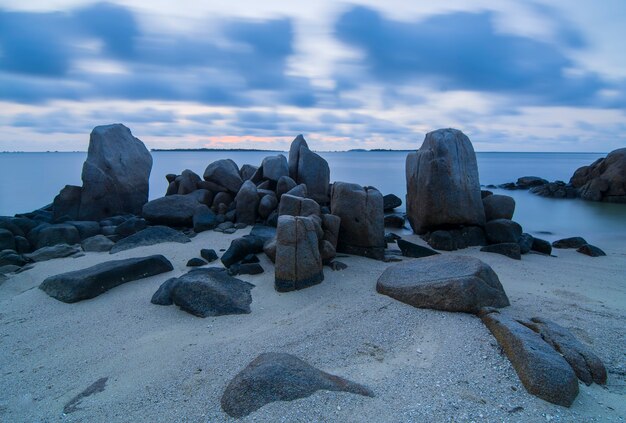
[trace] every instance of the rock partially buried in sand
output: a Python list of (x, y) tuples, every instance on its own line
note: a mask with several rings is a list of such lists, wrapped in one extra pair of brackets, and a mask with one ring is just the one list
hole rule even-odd
[(484, 226), (485, 216), (481, 194), (475, 153), (469, 138), (457, 129), (440, 129), (427, 134), (423, 143), (419, 150), (408, 155), (406, 161), (407, 205), (407, 217), (415, 233), (420, 234), (443, 226), (458, 225)]
[(83, 166), (82, 175), (83, 185), (78, 219), (83, 220), (100, 220), (105, 217), (129, 213), (136, 215), (140, 215), (143, 205), (148, 201), (149, 179), (153, 161), (149, 151), (141, 141), (133, 136), (130, 130), (122, 124), (96, 126), (91, 132), (87, 158)]
[(491, 312), (482, 316), (482, 321), (492, 333), (504, 351), (513, 366), (526, 390), (533, 395), (552, 403), (563, 406), (569, 407), (574, 401), (579, 392), (577, 376), (564, 358), (542, 339), (540, 335), (512, 318), (496, 312)]
[(189, 237), (174, 229), (164, 226), (153, 226), (136, 233), (116, 243), (110, 250), (111, 254), (142, 246), (147, 246), (167, 242), (185, 243), (190, 242)]
[(606, 384), (607, 378), (607, 372), (601, 360), (595, 355), (591, 349), (580, 342), (570, 331), (555, 323), (538, 317), (534, 317), (528, 321), (521, 321), (521, 323), (540, 334), (543, 340), (549, 344), (564, 357), (576, 373), (577, 377), (587, 385), (594, 383), (602, 385)]
[(407, 257), (418, 258), (426, 257), (441, 254), (429, 248), (418, 245), (402, 239), (398, 239), (397, 244), (401, 251), (403, 256)]
[(49, 277), (43, 281), (39, 288), (55, 299), (68, 303), (72, 303), (93, 298), (121, 284), (155, 275), (173, 270), (171, 263), (162, 255), (151, 256), (106, 262), (88, 268)]
[(229, 415), (236, 418), (243, 417), (274, 401), (292, 401), (296, 399), (308, 397), (318, 390), (338, 391), (373, 397), (374, 393), (367, 387), (320, 370), (292, 355), (283, 353), (265, 353), (260, 355), (230, 381), (221, 399), (221, 407)]
[(198, 200), (196, 196), (193, 194), (181, 195), (176, 194), (158, 198), (147, 203), (143, 206), (142, 212), (142, 216), (147, 220), (154, 224), (159, 224), (169, 226), (185, 226), (189, 227), (193, 226), (193, 217), (198, 206), (202, 204)]
[(153, 296), (151, 302), (160, 305), (167, 305), (176, 304), (183, 310), (198, 317), (217, 316), (235, 314), (250, 314), (250, 306), (252, 299), (250, 292), (254, 285), (228, 275), (225, 268), (212, 268), (194, 269), (178, 278), (169, 279), (160, 286)]
[(588, 243), (584, 238), (580, 237), (569, 237), (571, 238), (566, 238), (555, 241), (552, 243), (552, 247), (562, 249), (575, 249), (579, 248)]
[(376, 287), (378, 292), (415, 307), (458, 312), (476, 313), (483, 307), (505, 307), (510, 304), (496, 273), (485, 263), (472, 257), (462, 256), (436, 255), (393, 265), (386, 269), (379, 278)]
[(587, 244), (585, 244), (575, 250), (578, 252), (587, 255), (591, 257), (597, 257), (606, 256), (605, 252), (599, 248), (593, 245)]
[(521, 251), (519, 243), (499, 243), (486, 246), (481, 248), (480, 251), (484, 252), (500, 254), (516, 260), (521, 260)]
[(78, 253), (81, 249), (77, 246), (72, 246), (65, 244), (57, 244), (57, 245), (46, 247), (41, 248), (33, 252), (34, 253), (24, 254), (25, 258), (31, 261), (40, 262), (58, 258), (63, 258)]

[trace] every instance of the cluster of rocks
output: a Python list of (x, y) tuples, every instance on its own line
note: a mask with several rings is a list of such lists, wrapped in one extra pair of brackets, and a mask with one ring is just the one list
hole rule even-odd
[(568, 183), (561, 181), (550, 182), (539, 177), (529, 176), (519, 178), (516, 183), (512, 182), (499, 185), (487, 185), (488, 188), (500, 188), (510, 190), (522, 189), (543, 197), (558, 198), (579, 198), (589, 201), (598, 201), (614, 203), (626, 203), (626, 147), (612, 151), (604, 158), (600, 158), (590, 165), (581, 167), (575, 171)]

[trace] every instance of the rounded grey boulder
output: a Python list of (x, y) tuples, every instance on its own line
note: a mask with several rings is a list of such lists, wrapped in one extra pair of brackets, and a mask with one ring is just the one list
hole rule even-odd
[(497, 219), (512, 219), (515, 209), (515, 201), (512, 197), (504, 195), (490, 195), (482, 200), (485, 212), (486, 222)]

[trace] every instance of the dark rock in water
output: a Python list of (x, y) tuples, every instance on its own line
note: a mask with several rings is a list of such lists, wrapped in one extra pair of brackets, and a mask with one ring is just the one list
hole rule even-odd
[(209, 209), (206, 205), (202, 204), (197, 206), (192, 219), (194, 232), (199, 233), (205, 231), (214, 229), (217, 225), (217, 218), (214, 212)]
[(263, 178), (267, 179), (271, 181), (278, 181), (281, 177), (285, 176), (289, 176), (289, 169), (286, 157), (281, 154), (278, 155), (265, 157), (262, 162), (263, 174)]
[(517, 243), (500, 243), (486, 246), (481, 248), (480, 251), (485, 252), (500, 254), (516, 260), (521, 260), (521, 254), (520, 245)]
[(136, 215), (141, 214), (142, 208), (148, 199), (149, 177), (152, 166), (152, 157), (143, 142), (133, 136), (128, 128), (120, 124), (96, 126), (91, 133), (87, 158), (83, 166), (82, 175), (83, 186), (78, 220), (100, 220), (106, 217), (128, 213)]
[(491, 195), (483, 199), (483, 204), (485, 212), (486, 222), (498, 219), (512, 219), (515, 209), (515, 201), (512, 197), (504, 195)]
[(341, 391), (370, 397), (374, 396), (373, 392), (367, 387), (331, 374), (326, 373), (315, 368), (295, 356), (283, 353), (262, 353), (244, 369), (233, 378), (227, 386), (221, 399), (221, 407), (231, 417), (238, 418), (246, 416), (269, 403), (277, 401), (292, 401), (296, 399), (308, 397), (318, 390)]
[(222, 255), (221, 260), (225, 267), (229, 267), (235, 263), (240, 261), (249, 254), (256, 254), (262, 252), (265, 239), (261, 237), (253, 235), (247, 235), (241, 238), (238, 238), (232, 241), (230, 246), (226, 252)]
[(217, 253), (216, 253), (214, 249), (202, 249), (200, 252), (201, 257), (210, 263), (218, 259)]
[(115, 243), (105, 236), (100, 234), (86, 239), (82, 241), (81, 245), (84, 251), (89, 252), (108, 252), (112, 248)]
[(237, 193), (243, 183), (243, 181), (240, 175), (238, 167), (235, 162), (230, 159), (221, 159), (223, 160), (218, 160), (208, 165), (203, 175), (204, 180), (212, 182), (222, 186), (232, 193)]
[(250, 314), (250, 306), (252, 299), (250, 292), (254, 285), (228, 275), (225, 268), (210, 268), (194, 269), (178, 278), (167, 280), (153, 296), (153, 303), (166, 305), (169, 301), (167, 299), (168, 292), (172, 303), (176, 304), (183, 310), (198, 317), (217, 316), (235, 314)]
[(517, 373), (522, 383), (528, 392), (542, 399), (555, 404), (568, 407), (573, 403), (579, 391), (577, 376), (565, 359), (537, 334), (527, 327), (509, 317), (493, 311), (483, 316), (482, 321), (492, 333), (507, 356)]
[(520, 249), (520, 253), (522, 254), (526, 254), (531, 251), (533, 244), (534, 240), (533, 236), (527, 233), (522, 233), (522, 234), (518, 242)]
[(131, 217), (131, 218), (122, 223), (116, 227), (115, 231), (115, 235), (117, 235), (121, 238), (124, 238), (140, 231), (147, 227), (147, 223), (145, 219), (138, 217)]
[(578, 191), (570, 184), (566, 184), (562, 181), (556, 181), (542, 185), (536, 186), (530, 189), (530, 192), (537, 195), (545, 197), (558, 198), (576, 198), (578, 195)]
[(550, 255), (552, 251), (552, 247), (550, 243), (548, 241), (538, 238), (534, 237), (531, 249), (533, 251), (535, 251), (543, 254)]
[(256, 173), (259, 168), (256, 166), (248, 164), (244, 164), (240, 169), (240, 175), (243, 181), (245, 181), (251, 179), (254, 174)]
[(156, 199), (146, 203), (143, 207), (142, 216), (153, 224), (155, 224), (178, 227), (182, 226), (189, 227), (193, 226), (193, 216), (197, 208), (200, 204), (192, 193), (188, 195), (172, 195)]
[(388, 267), (383, 273), (378, 280), (376, 288), (378, 292), (415, 307), (457, 312), (476, 313), (483, 307), (505, 307), (510, 304), (496, 273), (486, 263), (474, 258), (465, 256), (436, 255), (404, 262)]
[(256, 215), (259, 203), (259, 199), (257, 191), (257, 188), (253, 182), (248, 180), (242, 184), (240, 189), (235, 198), (236, 208), (236, 218), (237, 222), (241, 222), (250, 225), (254, 225), (256, 221)]
[(439, 254), (438, 252), (426, 247), (421, 246), (402, 239), (398, 239), (397, 243), (401, 251), (403, 256), (408, 257), (417, 258), (426, 257)]
[(287, 176), (281, 176), (283, 177), (279, 178), (277, 183), (276, 190), (276, 195), (279, 200), (283, 194), (291, 190), (297, 186), (297, 184), (291, 177)]
[(21, 267), (27, 264), (27, 260), (20, 254), (18, 254), (13, 250), (8, 249), (0, 251), (0, 266), (13, 265)]
[(0, 251), (5, 250), (16, 250), (15, 239), (13, 233), (12, 233), (8, 230), (0, 228)]
[(163, 226), (152, 226), (154, 227), (149, 227), (118, 242), (111, 248), (110, 253), (113, 254), (122, 251), (142, 246), (147, 246), (167, 242), (185, 243), (190, 242), (189, 237), (174, 229)]
[(557, 352), (561, 354), (570, 365), (579, 379), (587, 385), (595, 383), (602, 385), (606, 384), (607, 378), (607, 373), (605, 367), (601, 361), (590, 348), (581, 343), (569, 330), (553, 322), (538, 317), (534, 317), (528, 321), (523, 321), (519, 322), (541, 335), (542, 339), (554, 348)]
[(238, 263), (231, 266), (228, 270), (228, 274), (232, 276), (241, 275), (255, 275), (263, 273), (264, 271), (263, 267), (258, 263)]
[(76, 244), (80, 243), (80, 236), (78, 231), (75, 226), (64, 224), (56, 224), (44, 228), (39, 231), (35, 245), (37, 249), (48, 246), (51, 246), (57, 244)]
[(548, 183), (548, 181), (542, 178), (534, 176), (525, 176), (518, 178), (516, 183), (517, 189), (528, 189), (533, 187), (540, 186), (544, 185)]
[(589, 166), (584, 166), (576, 170), (570, 180), (570, 184), (579, 191), (581, 198), (591, 201), (600, 201), (620, 203), (626, 203), (626, 148), (621, 148), (611, 152), (604, 158), (598, 160)]
[(509, 243), (518, 243), (523, 231), (521, 226), (516, 222), (506, 219), (497, 219), (489, 222), (485, 225), (485, 231), (488, 242), (492, 244)]
[(78, 230), (81, 241), (82, 240), (92, 237), (101, 233), (101, 227), (99, 222), (91, 221), (66, 221), (65, 224), (69, 224), (73, 226)]
[(387, 227), (399, 228), (403, 228), (405, 224), (405, 220), (404, 216), (397, 214), (389, 214), (384, 216), (384, 226)]
[[(493, 192), (488, 190), (481, 190), (481, 197), (483, 200), (487, 197), (493, 195)], [(492, 187), (495, 188), (495, 186)]]
[(408, 155), (406, 161), (407, 201), (407, 217), (415, 233), (422, 234), (434, 229), (449, 226), (484, 226), (485, 216), (481, 197), (476, 156), (469, 138), (460, 131), (453, 129), (440, 129), (427, 134), (423, 143), (419, 150)]
[(382, 194), (374, 187), (361, 187), (360, 185), (342, 182), (335, 182), (332, 187), (331, 198), (331, 208), (332, 214), (338, 216), (341, 220), (337, 245), (337, 251), (364, 256), (380, 260), (384, 259), (385, 240), (383, 204)]
[(24, 257), (28, 260), (35, 262), (40, 262), (58, 258), (63, 258), (80, 252), (80, 248), (77, 246), (72, 246), (65, 244), (59, 244), (51, 246), (45, 247), (36, 250), (32, 253), (24, 254)]
[(173, 270), (171, 263), (163, 255), (154, 255), (152, 256), (105, 262), (88, 268), (49, 277), (38, 287), (50, 296), (62, 302), (70, 303), (93, 298), (121, 284)]
[(606, 254), (604, 251), (597, 247), (589, 244), (585, 244), (578, 248), (577, 247), (577, 252), (587, 255), (591, 257), (595, 257), (606, 256)]
[(206, 261), (200, 258), (191, 258), (193, 259), (189, 259), (186, 265), (188, 267), (196, 267), (203, 266), (209, 263), (206, 262)]
[(584, 238), (580, 237), (569, 237), (571, 238), (566, 238), (555, 241), (552, 243), (552, 247), (562, 249), (566, 249), (579, 248), (588, 243)]
[(284, 292), (303, 289), (322, 282), (324, 278), (322, 258), (319, 249), (319, 240), (313, 217), (307, 217), (283, 215), (279, 217), (276, 238), (275, 277), (275, 289), (279, 292)]
[(402, 201), (400, 198), (393, 194), (388, 194), (383, 196), (383, 204), (384, 210), (385, 212), (390, 211), (401, 206), (402, 205)]
[(311, 199), (299, 197), (286, 193), (281, 198), (278, 210), (279, 216), (283, 215), (298, 216), (308, 216), (312, 215), (319, 216), (321, 215), (320, 207), (318, 203)]
[(68, 220), (74, 220), (78, 218), (80, 209), (82, 190), (81, 186), (66, 185), (53, 200), (53, 217), (54, 221), (59, 221), (64, 218), (68, 218)]
[(508, 182), (508, 183), (501, 184), (496, 187), (507, 190), (513, 190), (517, 189), (517, 185), (516, 184), (512, 182)]

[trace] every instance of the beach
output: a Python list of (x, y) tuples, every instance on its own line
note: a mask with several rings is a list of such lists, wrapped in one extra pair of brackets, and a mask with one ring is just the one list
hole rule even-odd
[[(4, 388), (0, 397), (0, 416), (2, 421), (133, 422), (176, 421), (197, 422), (234, 421), (220, 409), (220, 398), (228, 382), (261, 352), (288, 352), (327, 372), (367, 385), (376, 393), (374, 399), (341, 392), (319, 391), (307, 398), (269, 404), (237, 421), (298, 422), (323, 421), (372, 422), (405, 421), (622, 421), (626, 417), (624, 347), (625, 343), (626, 289), (623, 276), (626, 269), (626, 249), (619, 239), (601, 245), (607, 257), (591, 258), (571, 250), (553, 250), (555, 257), (527, 253), (520, 262), (500, 255), (480, 252), (478, 247), (443, 253), (476, 256), (494, 268), (512, 304), (500, 312), (518, 318), (545, 317), (569, 329), (601, 358), (609, 373), (606, 387), (580, 384), (580, 392), (571, 408), (560, 407), (534, 397), (524, 389), (510, 363), (480, 319), (472, 315), (415, 308), (375, 292), (376, 281), (385, 268), (393, 264), (355, 256), (336, 257), (349, 266), (341, 272), (324, 268), (325, 281), (302, 291), (279, 293), (274, 290), (272, 263), (260, 254), (265, 273), (238, 277), (253, 284), (251, 314), (198, 318), (177, 308), (152, 305), (149, 298), (166, 279), (185, 273), (187, 259), (198, 256), (201, 248), (227, 249), (232, 240), (247, 233), (248, 228), (229, 235), (212, 231), (202, 232), (186, 244), (168, 243), (132, 249), (115, 254), (87, 252), (83, 257), (58, 259), (35, 264), (32, 269), (12, 276), (0, 286), (0, 327), (3, 353), (0, 360)], [(174, 271), (124, 284), (93, 299), (66, 305), (36, 288), (46, 277), (113, 259), (163, 254), (173, 263)], [(80, 399), (72, 413), (63, 414), (65, 405), (100, 378), (108, 378), (104, 390)], [(417, 235), (405, 235), (404, 239), (426, 246)]]

